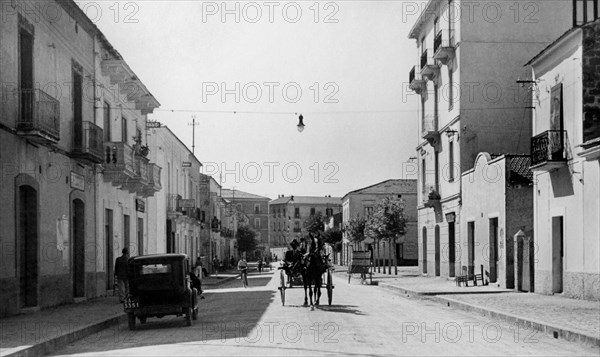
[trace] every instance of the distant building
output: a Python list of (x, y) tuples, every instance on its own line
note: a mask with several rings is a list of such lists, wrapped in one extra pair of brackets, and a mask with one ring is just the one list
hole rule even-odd
[[(373, 211), (378, 202), (385, 198), (401, 199), (405, 204), (405, 213), (408, 220), (406, 234), (397, 240), (393, 252), (399, 265), (417, 265), (418, 250), (417, 221), (416, 209), (417, 205), (417, 180), (390, 179), (367, 187), (349, 192), (342, 198), (343, 214), (343, 226), (347, 225), (349, 220), (358, 217), (369, 217)], [(388, 265), (389, 255), (385, 247), (385, 241), (374, 245), (372, 239), (367, 239), (358, 245), (352, 243), (348, 233), (344, 231), (344, 245), (342, 251), (342, 262), (347, 265), (351, 249), (358, 250), (367, 250), (370, 244), (374, 254), (377, 265)]]
[(248, 225), (256, 232), (257, 250), (261, 252), (261, 255), (270, 250), (268, 238), (269, 234), (269, 220), (268, 207), (270, 198), (253, 194), (238, 190), (226, 189), (221, 190), (222, 197), (228, 200), (236, 209), (239, 212), (246, 216), (248, 220)]
[(331, 217), (342, 211), (341, 198), (337, 197), (289, 196), (282, 196), (269, 202), (270, 221), (269, 230), (269, 242), (271, 248), (276, 248), (289, 247), (289, 243), (294, 239), (299, 239), (307, 235), (306, 229), (303, 226), (304, 221), (310, 216), (320, 212), (327, 217)]
[(589, 2), (587, 17), (579, 16), (575, 19), (577, 26), (562, 35), (530, 61), (533, 77), (532, 88), (534, 95), (533, 139), (531, 139), (533, 180), (535, 184), (533, 196), (534, 208), (534, 234), (536, 267), (535, 272), (535, 292), (545, 294), (563, 294), (570, 297), (600, 300), (600, 105), (600, 21), (598, 17), (598, 2)]

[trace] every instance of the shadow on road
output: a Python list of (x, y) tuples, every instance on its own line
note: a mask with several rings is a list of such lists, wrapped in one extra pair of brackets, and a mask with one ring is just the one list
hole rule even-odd
[(357, 306), (351, 305), (319, 305), (321, 306), (316, 306), (316, 309), (321, 310), (319, 311), (338, 313), (345, 313), (357, 315), (367, 315), (360, 310), (356, 308), (358, 307)]

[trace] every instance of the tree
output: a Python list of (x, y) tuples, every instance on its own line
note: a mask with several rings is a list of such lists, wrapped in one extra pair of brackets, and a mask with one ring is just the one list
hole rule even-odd
[(376, 204), (372, 214), (367, 221), (366, 224), (365, 230), (367, 237), (374, 239), (376, 241), (383, 239), (394, 239), (401, 235), (404, 235), (406, 231), (406, 217), (404, 211), (404, 205), (402, 201), (397, 199), (391, 199), (387, 197)]
[(312, 215), (311, 215), (304, 220), (303, 225), (307, 232), (311, 234), (316, 234), (324, 231), (324, 226), (327, 221), (327, 217), (323, 216), (323, 214), (319, 211)]
[(341, 244), (343, 237), (343, 235), (341, 231), (337, 229), (331, 229), (327, 231), (326, 231), (321, 235), (322, 239), (323, 242), (331, 246), (334, 252), (340, 252), (342, 248), (342, 244)]
[(257, 242), (255, 238), (256, 234), (248, 225), (244, 225), (239, 227), (236, 233), (237, 242), (238, 250), (241, 252), (253, 252), (257, 246)]
[(365, 233), (366, 222), (366, 218), (358, 216), (357, 217), (348, 221), (347, 232), (351, 241), (355, 243), (360, 243), (366, 238)]
[[(372, 214), (367, 221), (365, 231), (368, 237), (379, 243), (382, 239), (390, 242), (389, 246), (389, 264), (393, 263), (397, 272), (397, 263), (395, 258), (395, 254), (392, 254), (392, 245), (395, 246), (396, 237), (406, 234), (406, 217), (404, 211), (404, 205), (402, 201), (397, 199), (391, 199), (387, 197), (376, 204)], [(391, 266), (389, 272), (391, 275)], [(385, 266), (384, 271), (385, 274)]]

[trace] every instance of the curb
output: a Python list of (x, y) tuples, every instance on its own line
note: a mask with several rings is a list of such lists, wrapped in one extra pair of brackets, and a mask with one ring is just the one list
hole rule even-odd
[[(426, 299), (434, 301), (447, 306), (470, 312), (475, 312), (484, 316), (504, 321), (515, 324), (526, 329), (533, 329), (544, 333), (556, 339), (562, 339), (570, 342), (574, 342), (589, 345), (596, 347), (600, 346), (600, 338), (595, 336), (588, 335), (584, 333), (570, 330), (566, 328), (557, 326), (527, 318), (495, 310), (489, 308), (471, 304), (460, 301), (447, 297), (441, 296), (445, 293), (433, 293), (429, 292), (423, 293), (416, 291), (385, 283), (380, 283), (379, 286), (386, 290), (405, 295), (409, 298)], [(490, 292), (480, 292), (484, 294)]]
[(70, 343), (81, 339), (112, 326), (117, 325), (127, 320), (126, 314), (122, 312), (122, 314), (102, 321), (90, 324), (60, 336), (55, 337), (28, 347), (22, 348), (15, 351), (11, 351), (3, 352), (2, 356), (5, 357), (24, 357), (45, 355), (63, 347)]

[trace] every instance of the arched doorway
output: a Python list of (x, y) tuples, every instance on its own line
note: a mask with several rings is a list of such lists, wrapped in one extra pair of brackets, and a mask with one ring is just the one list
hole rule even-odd
[(427, 228), (423, 226), (422, 233), (422, 257), (423, 255), (422, 262), (422, 266), (423, 264), (422, 270), (423, 274), (427, 274)]
[(83, 201), (79, 199), (74, 199), (72, 202), (72, 228), (73, 256), (73, 296), (76, 297), (85, 297), (85, 205)]
[(435, 228), (434, 238), (435, 250), (435, 276), (439, 276), (441, 275), (440, 268), (441, 263), (440, 260), (440, 255), (441, 257), (440, 250), (440, 229), (439, 225), (436, 225)]
[(37, 287), (38, 285), (38, 248), (39, 244), (38, 239), (38, 204), (37, 191), (31, 186), (24, 185), (19, 187), (18, 191), (19, 199), (19, 210), (18, 215), (19, 221), (18, 225), (20, 260), (20, 274), (19, 278), (20, 288), (20, 307), (30, 307), (38, 305)]

